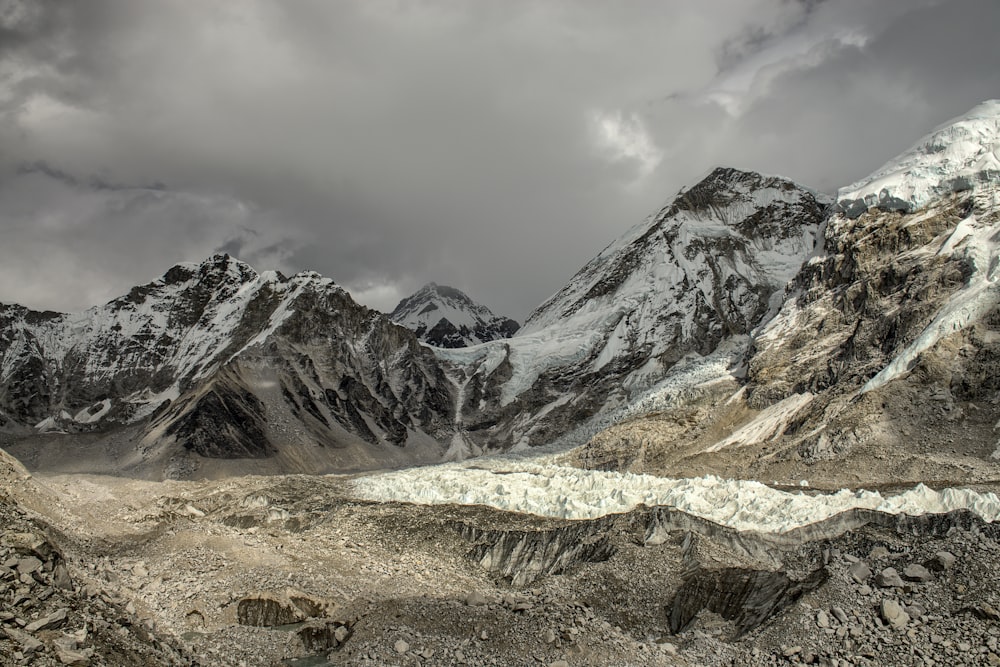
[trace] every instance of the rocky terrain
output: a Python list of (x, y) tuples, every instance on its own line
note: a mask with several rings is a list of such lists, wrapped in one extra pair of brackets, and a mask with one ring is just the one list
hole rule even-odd
[(345, 476), (244, 477), (212, 482), (150, 482), (98, 476), (31, 476), (5, 459), (0, 597), (0, 652), (5, 664), (374, 665), (989, 665), (1000, 661), (1000, 588), (995, 577), (1000, 531), (967, 511), (912, 519), (873, 514), (845, 534), (835, 521), (823, 536), (814, 529), (782, 538), (740, 533), (667, 509), (644, 509), (583, 521), (546, 519), (471, 506), (424, 506), (359, 500)]
[(403, 299), (388, 316), (392, 321), (413, 331), (421, 341), (435, 347), (450, 348), (465, 347), (513, 336), (519, 328), (519, 324), (512, 319), (496, 315), (486, 307), (475, 302), (464, 293), (453, 287), (429, 283), (412, 295)]

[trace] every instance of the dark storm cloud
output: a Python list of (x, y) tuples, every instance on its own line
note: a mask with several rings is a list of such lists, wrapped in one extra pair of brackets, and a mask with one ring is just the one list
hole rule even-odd
[(992, 46), (998, 11), (991, 0), (940, 3), (905, 0), (754, 0), (679, 3), (328, 1), (203, 3), (91, 0), (87, 2), (0, 2), (0, 299), (42, 307), (80, 308), (115, 295), (179, 262), (225, 250), (265, 269), (317, 269), (383, 309), (427, 280), (456, 285), (498, 311), (521, 318), (606, 244), (717, 163), (778, 172), (827, 190), (863, 176), (936, 124), (997, 93), (1000, 57)]

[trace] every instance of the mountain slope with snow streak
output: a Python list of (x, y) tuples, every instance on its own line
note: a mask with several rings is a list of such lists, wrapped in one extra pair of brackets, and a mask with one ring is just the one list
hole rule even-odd
[(460, 290), (451, 287), (429, 283), (412, 295), (403, 299), (388, 316), (392, 321), (411, 330), (424, 342), (432, 346), (446, 348), (465, 347), (512, 336), (519, 328), (519, 324), (512, 319), (496, 315), (486, 307), (477, 303)]

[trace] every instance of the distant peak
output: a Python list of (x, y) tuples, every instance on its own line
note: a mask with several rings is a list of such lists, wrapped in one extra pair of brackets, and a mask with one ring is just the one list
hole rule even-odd
[(412, 295), (402, 299), (389, 316), (391, 320), (415, 332), (423, 342), (440, 347), (459, 347), (511, 336), (517, 329), (519, 324), (508, 318), (498, 317), (486, 307), (472, 300), (467, 294), (456, 288), (429, 282)]

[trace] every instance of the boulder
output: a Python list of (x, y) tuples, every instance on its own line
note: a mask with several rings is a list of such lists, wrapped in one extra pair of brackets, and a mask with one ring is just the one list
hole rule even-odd
[(34, 633), (43, 630), (61, 627), (66, 621), (68, 614), (68, 609), (62, 608), (25, 626), (25, 632)]
[(922, 565), (916, 564), (910, 564), (904, 568), (902, 575), (905, 580), (916, 582), (926, 582), (932, 578), (932, 574), (927, 568)]
[(488, 604), (488, 601), (486, 597), (477, 591), (471, 591), (465, 598), (465, 604), (469, 606), (484, 606)]
[(903, 587), (904, 583), (895, 568), (888, 567), (884, 569), (874, 578), (877, 585), (883, 588), (896, 587)]
[(855, 582), (862, 584), (868, 580), (872, 573), (872, 571), (864, 561), (857, 561), (848, 568), (848, 573)]
[(954, 566), (956, 558), (951, 552), (945, 551), (938, 551), (925, 565), (930, 569), (934, 571), (942, 571), (947, 570)]
[(895, 629), (900, 629), (905, 628), (910, 619), (909, 616), (899, 603), (894, 600), (884, 599), (881, 604), (880, 609), (880, 615), (885, 622)]

